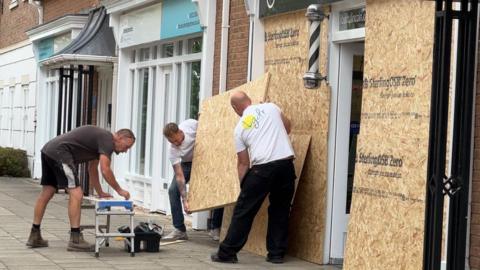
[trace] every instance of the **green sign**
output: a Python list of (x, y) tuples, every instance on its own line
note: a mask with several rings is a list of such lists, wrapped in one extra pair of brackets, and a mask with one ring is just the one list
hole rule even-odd
[(40, 40), (38, 43), (37, 49), (38, 51), (38, 59), (39, 61), (47, 58), (54, 54), (54, 38), (45, 38), (47, 39)]
[(260, 0), (260, 11), (259, 13), (260, 17), (265, 17), (283, 13), (304, 9), (305, 9), (311, 4), (325, 4), (325, 5), (340, 1), (342, 0)]

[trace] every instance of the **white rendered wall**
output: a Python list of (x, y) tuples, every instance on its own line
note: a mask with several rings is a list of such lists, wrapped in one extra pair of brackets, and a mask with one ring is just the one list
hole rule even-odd
[(0, 146), (5, 147), (11, 147), (26, 150), (28, 157), (30, 171), (33, 173), (35, 150), (36, 90), (36, 62), (33, 54), (32, 45), (30, 44), (1, 53), (0, 54)]

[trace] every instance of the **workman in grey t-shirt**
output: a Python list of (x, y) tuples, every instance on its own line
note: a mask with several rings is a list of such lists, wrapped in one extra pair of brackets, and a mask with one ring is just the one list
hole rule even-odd
[(128, 129), (122, 129), (113, 134), (107, 130), (94, 126), (83, 126), (56, 137), (43, 146), (41, 151), (42, 173), (41, 184), (43, 188), (37, 200), (34, 211), (33, 225), (27, 245), (33, 248), (48, 246), (48, 242), (41, 237), (40, 226), (46, 207), (58, 188), (66, 188), (69, 195), (69, 203), (68, 210), (71, 228), (71, 234), (68, 251), (90, 251), (92, 246), (84, 240), (80, 229), (81, 203), (83, 196), (83, 192), (80, 186), (77, 168), (79, 163), (89, 162), (89, 181), (100, 197), (111, 197), (111, 195), (103, 191), (99, 182), (98, 169), (99, 164), (103, 176), (107, 182), (118, 194), (126, 199), (130, 197), (130, 193), (120, 187), (110, 167), (112, 152), (118, 154), (127, 151), (135, 143), (135, 135)]

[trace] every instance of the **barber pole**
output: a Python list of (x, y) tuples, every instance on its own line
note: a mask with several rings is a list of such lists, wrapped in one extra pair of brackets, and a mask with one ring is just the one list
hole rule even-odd
[(306, 15), (310, 23), (309, 28), (309, 62), (308, 60), (309, 67), (303, 78), (304, 80), (304, 86), (309, 89), (319, 88), (319, 81), (327, 79), (319, 73), (319, 61), (320, 43), (321, 23), (326, 16), (321, 10), (321, 5), (317, 4), (313, 4), (308, 7)]

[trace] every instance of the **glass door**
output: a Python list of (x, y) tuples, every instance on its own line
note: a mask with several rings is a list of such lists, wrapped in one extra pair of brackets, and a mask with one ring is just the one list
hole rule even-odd
[(364, 58), (364, 43), (346, 43), (340, 45), (340, 59), (338, 89), (338, 103), (336, 115), (337, 126), (336, 133), (336, 142), (334, 156), (334, 173), (333, 204), (330, 255), (330, 259), (334, 262), (343, 259), (346, 240), (348, 223), (351, 203), (353, 183), (355, 171), (355, 162), (357, 139), (361, 126), (361, 114)]
[(156, 124), (156, 130), (154, 133), (157, 137), (153, 142), (153, 158), (154, 166), (152, 166), (153, 170), (152, 189), (152, 210), (166, 213), (170, 210), (168, 194), (168, 187), (173, 177), (173, 170), (168, 157), (168, 153), (169, 145), (168, 141), (163, 138), (163, 127), (170, 122), (177, 122), (177, 92), (174, 87), (174, 79), (171, 65), (158, 67), (158, 94), (155, 95), (155, 101), (154, 112)]

